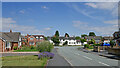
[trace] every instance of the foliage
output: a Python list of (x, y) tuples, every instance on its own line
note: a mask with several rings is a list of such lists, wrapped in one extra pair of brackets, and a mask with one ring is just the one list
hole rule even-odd
[(77, 40), (79, 40), (82, 39), (78, 36), (74, 38)]
[(69, 37), (69, 34), (67, 33), (65, 33), (65, 37)]
[(30, 49), (35, 49), (35, 47), (34, 46), (30, 46)]
[(110, 39), (110, 44), (112, 48), (115, 44), (115, 42), (111, 40)]
[(81, 43), (82, 43), (86, 42), (86, 39), (80, 39)]
[(66, 41), (62, 44), (65, 45), (69, 44), (68, 43), (68, 41)]
[(58, 46), (60, 42), (59, 39), (59, 37), (57, 35), (56, 37), (52, 37), (52, 39), (51, 39), (55, 44), (55, 46)]
[(55, 33), (56, 34), (54, 35), (59, 37), (59, 32), (57, 30)]
[(86, 34), (82, 34), (81, 37), (83, 37), (88, 36)]
[(35, 44), (37, 45), (37, 50), (40, 52), (51, 52), (51, 51), (53, 48), (53, 44), (49, 43), (51, 42), (45, 41), (43, 42)]
[(93, 46), (100, 46), (100, 44), (93, 44)]
[(95, 40), (93, 39), (92, 39), (87, 43), (91, 44), (95, 44)]
[(12, 49), (17, 50), (18, 47), (16, 46)]
[(84, 47), (84, 48), (88, 48), (89, 46), (89, 44), (85, 44)]
[(50, 59), (54, 57), (54, 54), (49, 52), (43, 52), (39, 54), (38, 55), (38, 59), (49, 58), (50, 58)]
[(89, 36), (96, 36), (94, 32), (89, 32)]
[(48, 38), (46, 37), (43, 38), (46, 40), (48, 40)]

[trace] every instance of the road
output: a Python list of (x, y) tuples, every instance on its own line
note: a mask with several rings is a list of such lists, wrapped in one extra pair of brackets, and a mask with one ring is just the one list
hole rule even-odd
[(66, 59), (71, 65), (72, 66), (118, 66), (118, 60), (112, 59), (111, 59), (97, 55), (89, 53), (84, 52), (79, 50), (77, 50), (78, 46), (74, 46), (70, 47), (71, 46), (68, 46), (64, 47), (55, 47), (60, 49), (57, 50), (59, 51), (57, 52)]

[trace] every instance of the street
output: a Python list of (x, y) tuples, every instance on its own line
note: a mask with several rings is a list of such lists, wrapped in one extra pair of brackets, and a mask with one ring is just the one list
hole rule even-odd
[(69, 47), (71, 46), (67, 46), (65, 47), (56, 47), (54, 48), (59, 48), (58, 51), (58, 53), (62, 56), (67, 60), (70, 65), (71, 63), (71, 66), (118, 66), (118, 60), (112, 59), (111, 59), (97, 55), (89, 53), (84, 52), (77, 49), (77, 48), (81, 46), (73, 46)]

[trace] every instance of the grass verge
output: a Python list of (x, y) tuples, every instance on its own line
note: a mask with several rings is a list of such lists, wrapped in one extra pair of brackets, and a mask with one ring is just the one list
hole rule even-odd
[(2, 66), (39, 66), (44, 67), (45, 66), (47, 62), (47, 58), (46, 58), (39, 60), (38, 61), (38, 56), (30, 55), (32, 56), (12, 56), (2, 57)]

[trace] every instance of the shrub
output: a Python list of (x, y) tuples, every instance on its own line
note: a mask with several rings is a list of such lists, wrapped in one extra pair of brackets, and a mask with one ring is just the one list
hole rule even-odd
[(37, 46), (37, 50), (40, 52), (51, 52), (51, 51), (53, 48), (53, 44), (49, 43), (51, 42), (45, 41), (43, 42), (41, 42), (36, 44)]
[(84, 47), (84, 48), (88, 48), (89, 46), (89, 44), (85, 44)]
[(35, 49), (35, 47), (34, 46), (30, 46), (30, 49)]
[(17, 50), (17, 46), (16, 47), (15, 45), (14, 50)]
[(39, 54), (38, 55), (38, 59), (47, 58), (48, 58), (52, 59), (54, 56), (54, 54), (49, 52), (43, 52)]

